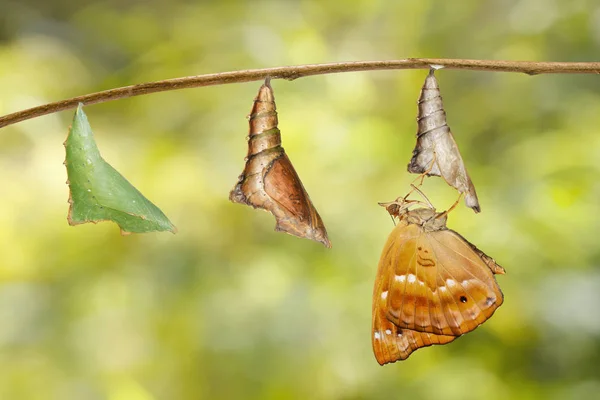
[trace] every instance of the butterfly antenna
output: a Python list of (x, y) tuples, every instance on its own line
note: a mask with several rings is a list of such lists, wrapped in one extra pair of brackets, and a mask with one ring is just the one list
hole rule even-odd
[(389, 214), (391, 219), (392, 219), (392, 223), (393, 221), (394, 226), (396, 226), (396, 221), (394, 220), (394, 216), (391, 214)]
[(417, 202), (417, 203), (424, 204), (435, 210), (435, 208), (433, 205), (424, 193), (416, 186), (412, 184), (411, 185), (412, 189), (418, 193), (422, 196), (426, 203), (426, 204), (422, 202), (418, 201)]

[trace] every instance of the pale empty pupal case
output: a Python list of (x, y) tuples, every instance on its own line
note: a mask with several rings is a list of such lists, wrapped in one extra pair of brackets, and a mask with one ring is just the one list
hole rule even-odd
[(259, 90), (249, 117), (249, 124), (248, 153), (244, 169), (237, 182), (230, 194), (230, 200), (237, 203), (246, 204), (256, 208), (261, 208), (273, 214), (277, 222), (275, 230), (284, 232), (298, 237), (311, 239), (321, 243), (327, 247), (331, 247), (324, 224), (312, 203), (297, 173), (281, 145), (281, 134), (278, 128), (278, 120), (273, 92), (268, 77)]
[(435, 69), (431, 69), (422, 88), (418, 103), (417, 128), (417, 141), (412, 158), (408, 166), (408, 171), (412, 173), (440, 176), (450, 185), (457, 189), (459, 193), (465, 194), (465, 204), (476, 212), (481, 211), (475, 188), (468, 174), (456, 142), (446, 120), (446, 114), (444, 110), (438, 83), (434, 73)]

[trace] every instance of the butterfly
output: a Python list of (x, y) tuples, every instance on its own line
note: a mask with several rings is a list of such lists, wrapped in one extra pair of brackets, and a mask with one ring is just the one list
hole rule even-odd
[(504, 274), (505, 270), (492, 259), (456, 232), (446, 227), (447, 212), (439, 213), (429, 206), (410, 210), (393, 202), (387, 204), (387, 210), (400, 220), (389, 236), (382, 252), (374, 285), (372, 309), (372, 343), (375, 356), (380, 365), (406, 359), (416, 349), (436, 344), (446, 344), (473, 330), (486, 321), (503, 302), (503, 295), (493, 274)]

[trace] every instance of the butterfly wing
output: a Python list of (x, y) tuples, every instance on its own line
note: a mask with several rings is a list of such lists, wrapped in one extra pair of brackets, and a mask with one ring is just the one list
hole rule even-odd
[(457, 336), (435, 334), (400, 328), (388, 319), (389, 301), (402, 302), (403, 298), (397, 289), (392, 293), (390, 289), (395, 286), (393, 282), (399, 283), (398, 277), (407, 275), (396, 275), (397, 271), (403, 267), (399, 265), (408, 265), (416, 247), (416, 242), (422, 230), (418, 226), (401, 222), (389, 236), (380, 259), (373, 295), (372, 320), (372, 344), (375, 356), (380, 365), (406, 359), (416, 349), (436, 344), (444, 344), (453, 341)]
[(394, 268), (394, 277), (389, 284), (389, 294), (386, 317), (393, 323), (401, 328), (436, 334), (458, 336), (471, 331), (488, 319), (503, 302), (503, 295), (493, 275), (493, 270), (484, 259), (458, 234), (450, 230), (442, 230), (431, 232), (425, 232), (418, 227), (413, 225), (419, 235), (407, 241), (397, 252), (398, 256), (390, 259)]
[[(492, 316), (495, 311), (503, 302), (503, 294), (494, 276), (495, 273), (504, 273), (504, 269), (493, 260), (452, 230), (441, 230), (425, 234), (438, 261), (438, 271), (437, 278), (440, 292), (444, 292), (455, 301), (460, 314), (455, 314), (457, 322), (462, 322), (449, 328), (454, 332), (466, 333), (474, 329)], [(443, 286), (447, 290), (442, 290)]]
[(388, 320), (385, 316), (384, 305), (382, 304), (377, 307), (377, 311), (373, 316), (372, 344), (374, 353), (377, 360), (380, 365), (391, 363), (408, 358), (411, 353), (417, 349), (435, 344), (444, 344), (453, 341), (457, 336), (438, 335), (430, 333), (425, 333), (412, 330), (399, 328)]

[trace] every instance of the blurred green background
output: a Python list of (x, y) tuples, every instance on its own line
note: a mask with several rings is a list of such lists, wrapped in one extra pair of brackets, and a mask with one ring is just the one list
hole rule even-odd
[[(285, 148), (326, 225), (334, 248), (274, 232), (274, 217), (228, 201), (228, 195), (244, 165), (248, 114), (260, 82), (167, 92), (86, 107), (102, 155), (169, 216), (180, 232), (122, 237), (114, 223), (69, 227), (66, 220), (68, 195), (63, 146), (73, 111), (46, 116), (0, 129), (0, 399), (152, 400), (157, 399), (507, 399), (567, 399), (600, 398), (600, 115), (600, 78), (592, 75), (528, 75), (442, 70), (438, 75), (449, 121), (479, 195), (482, 214), (461, 207), (451, 214), (448, 224), (506, 267), (507, 275), (498, 277), (506, 302), (484, 326), (451, 344), (418, 350), (405, 362), (379, 367), (372, 354), (370, 337), (372, 285), (381, 249), (393, 223), (378, 203), (404, 194), (413, 178), (405, 171), (414, 145), (416, 102), (426, 70), (351, 73), (273, 82)], [(442, 57), (555, 61), (595, 61), (600, 47), (600, 6), (596, 0), (393, 1), (363, 0), (244, 1), (0, 0), (0, 114), (117, 86), (181, 76), (272, 66), (355, 60)], [(439, 179), (427, 179), (424, 189), (441, 210), (454, 202), (455, 192)]]

